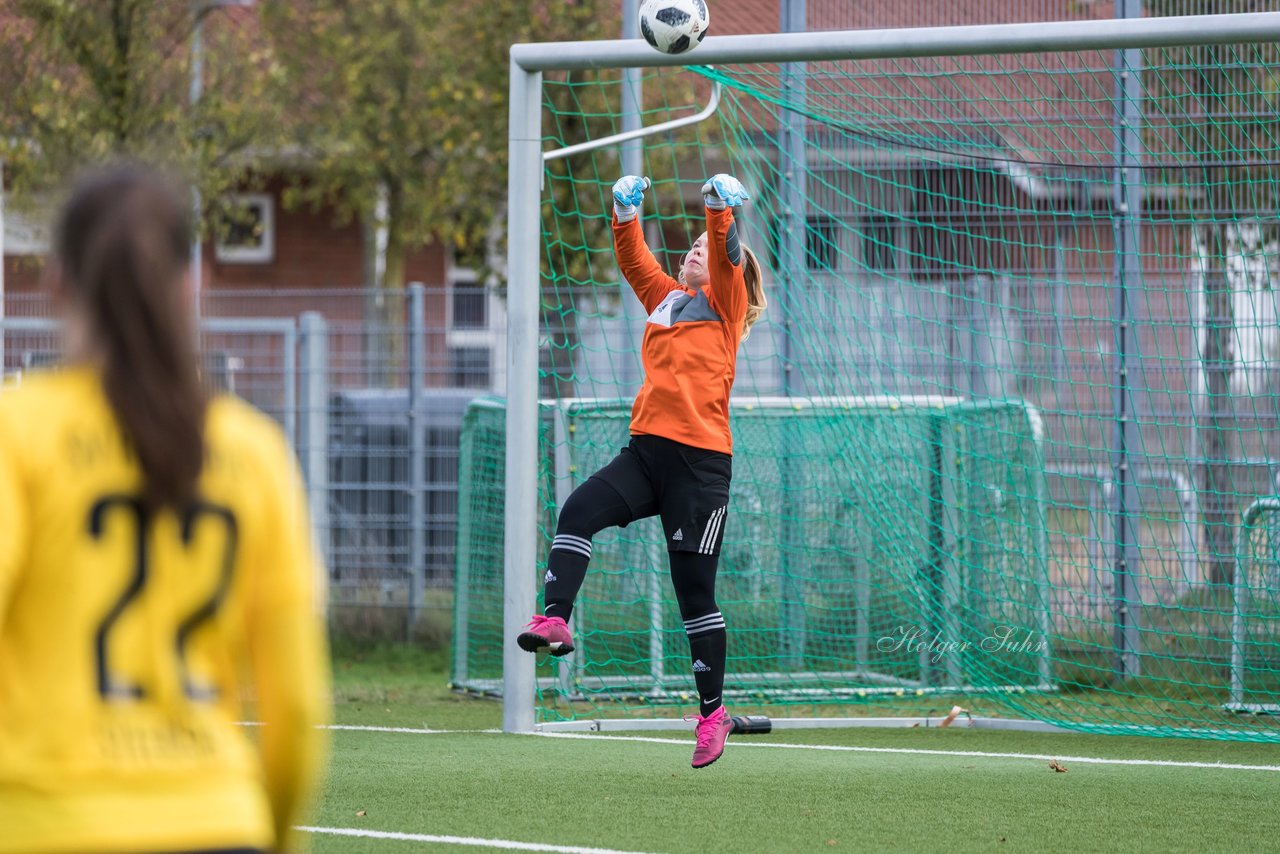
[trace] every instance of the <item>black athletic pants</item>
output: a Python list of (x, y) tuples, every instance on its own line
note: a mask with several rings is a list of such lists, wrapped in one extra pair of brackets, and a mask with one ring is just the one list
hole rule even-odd
[(568, 619), (590, 561), (593, 535), (608, 527), (623, 527), (636, 520), (660, 515), (669, 554), (671, 577), (691, 648), (691, 664), (700, 695), (703, 716), (720, 706), (726, 656), (726, 626), (715, 600), (715, 576), (723, 537), (733, 463), (729, 454), (697, 448), (656, 436), (635, 436), (616, 458), (573, 491), (561, 511), (544, 581), (544, 614)]

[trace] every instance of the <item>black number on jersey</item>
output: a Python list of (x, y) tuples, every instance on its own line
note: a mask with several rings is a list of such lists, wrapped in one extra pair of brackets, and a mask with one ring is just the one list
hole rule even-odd
[(181, 533), (184, 545), (191, 545), (196, 524), (203, 519), (221, 523), (224, 529), (224, 543), (217, 585), (207, 600), (179, 624), (176, 636), (176, 656), (182, 671), (184, 689), (189, 699), (208, 700), (216, 698), (216, 690), (211, 686), (198, 685), (191, 679), (186, 667), (186, 645), (193, 631), (202, 624), (212, 619), (221, 605), (230, 587), (238, 539), (238, 528), (234, 514), (226, 507), (198, 501), (183, 514)]
[(142, 688), (135, 684), (112, 680), (108, 670), (107, 641), (111, 630), (127, 607), (141, 592), (145, 584), (148, 566), (147, 541), (147, 511), (141, 501), (134, 497), (122, 495), (113, 495), (100, 498), (91, 508), (89, 519), (89, 533), (95, 539), (100, 539), (104, 533), (105, 518), (110, 511), (118, 509), (134, 520), (134, 557), (132, 577), (120, 596), (104, 617), (96, 633), (95, 640), (98, 692), (103, 699), (137, 699), (143, 696)]
[[(125, 611), (143, 592), (148, 579), (149, 565), (148, 540), (151, 528), (150, 515), (139, 498), (126, 495), (107, 495), (94, 502), (89, 515), (89, 534), (96, 540), (103, 536), (108, 515), (115, 511), (131, 518), (134, 531), (134, 553), (132, 574), (122, 593), (103, 618), (95, 635), (97, 686), (99, 694), (104, 700), (141, 699), (147, 695), (142, 686), (113, 677), (109, 669), (109, 642), (112, 629)], [(177, 625), (175, 632), (175, 654), (186, 695), (193, 700), (212, 700), (217, 694), (212, 686), (198, 685), (191, 679), (186, 662), (186, 646), (194, 631), (215, 616), (230, 587), (238, 540), (238, 527), (235, 516), (229, 508), (200, 501), (183, 511), (180, 528), (183, 546), (189, 546), (193, 540), (197, 524), (204, 520), (220, 524), (224, 533), (224, 544), (215, 588), (201, 604)]]

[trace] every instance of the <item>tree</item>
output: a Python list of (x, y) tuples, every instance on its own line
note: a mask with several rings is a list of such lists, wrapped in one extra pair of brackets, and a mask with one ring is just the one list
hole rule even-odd
[[(1170, 184), (1195, 187), (1199, 198), (1188, 200), (1196, 219), (1205, 326), (1201, 334), (1201, 359), (1207, 403), (1199, 430), (1203, 457), (1201, 499), (1210, 584), (1230, 584), (1234, 573), (1234, 535), (1239, 513), (1232, 482), (1231, 460), (1238, 452), (1231, 440), (1238, 426), (1232, 389), (1242, 368), (1237, 350), (1237, 298), (1252, 290), (1248, 264), (1240, 261), (1261, 251), (1274, 227), (1258, 220), (1260, 211), (1273, 211), (1278, 201), (1272, 171), (1278, 132), (1275, 72), (1280, 53), (1275, 44), (1213, 45), (1163, 51), (1158, 66), (1148, 71), (1150, 96), (1166, 113), (1186, 119), (1189, 124), (1174, 138), (1160, 139), (1160, 151), (1184, 164), (1171, 170)], [(1280, 0), (1150, 0), (1148, 12), (1155, 15), (1185, 15), (1279, 10)], [(1260, 279), (1269, 290), (1269, 275)]]
[[(375, 327), (399, 328), (397, 292), (404, 286), (406, 252), (435, 240), (459, 252), (475, 255), (500, 217), (506, 194), (508, 51), (513, 42), (536, 40), (603, 37), (617, 31), (608, 0), (464, 0), (450, 4), (431, 0), (267, 0), (263, 20), (285, 71), (281, 93), (292, 105), (294, 141), (308, 162), (308, 174), (290, 193), (290, 202), (328, 203), (364, 224), (370, 257), (365, 318)], [(395, 337), (376, 333), (367, 338), (366, 355), (372, 367), (389, 368)]]
[[(271, 70), (270, 57), (219, 16), (221, 26), (207, 28), (206, 94), (195, 107), (189, 103), (191, 71), (190, 41), (197, 20), (207, 15), (214, 5), (177, 3), (166, 0), (104, 0), (88, 4), (66, 0), (0, 0), (0, 34), (6, 47), (0, 69), (4, 89), (0, 143), (9, 182), (20, 197), (49, 192), (81, 166), (116, 157), (135, 157), (168, 167), (192, 182), (211, 203), (208, 213), (216, 215), (220, 193), (243, 178), (248, 161), (237, 156), (252, 147), (266, 144), (279, 121), (260, 110), (260, 93)], [(214, 62), (218, 56), (233, 57), (235, 62)]]

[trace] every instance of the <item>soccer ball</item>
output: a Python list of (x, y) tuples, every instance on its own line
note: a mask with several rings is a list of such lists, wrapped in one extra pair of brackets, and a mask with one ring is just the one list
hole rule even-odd
[(697, 46), (706, 35), (709, 25), (709, 11), (705, 0), (644, 0), (639, 12), (640, 31), (649, 44), (660, 51), (670, 54), (680, 54)]

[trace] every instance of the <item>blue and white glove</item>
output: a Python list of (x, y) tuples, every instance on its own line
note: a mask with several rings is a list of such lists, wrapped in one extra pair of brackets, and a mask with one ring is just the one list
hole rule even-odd
[(613, 185), (614, 210), (618, 223), (629, 222), (637, 216), (638, 208), (643, 200), (644, 193), (651, 185), (650, 178), (637, 176), (624, 176)]
[(726, 206), (731, 207), (741, 206), (749, 197), (745, 188), (739, 180), (727, 174), (720, 173), (709, 179), (703, 186), (701, 191), (707, 208), (714, 210), (723, 210)]

